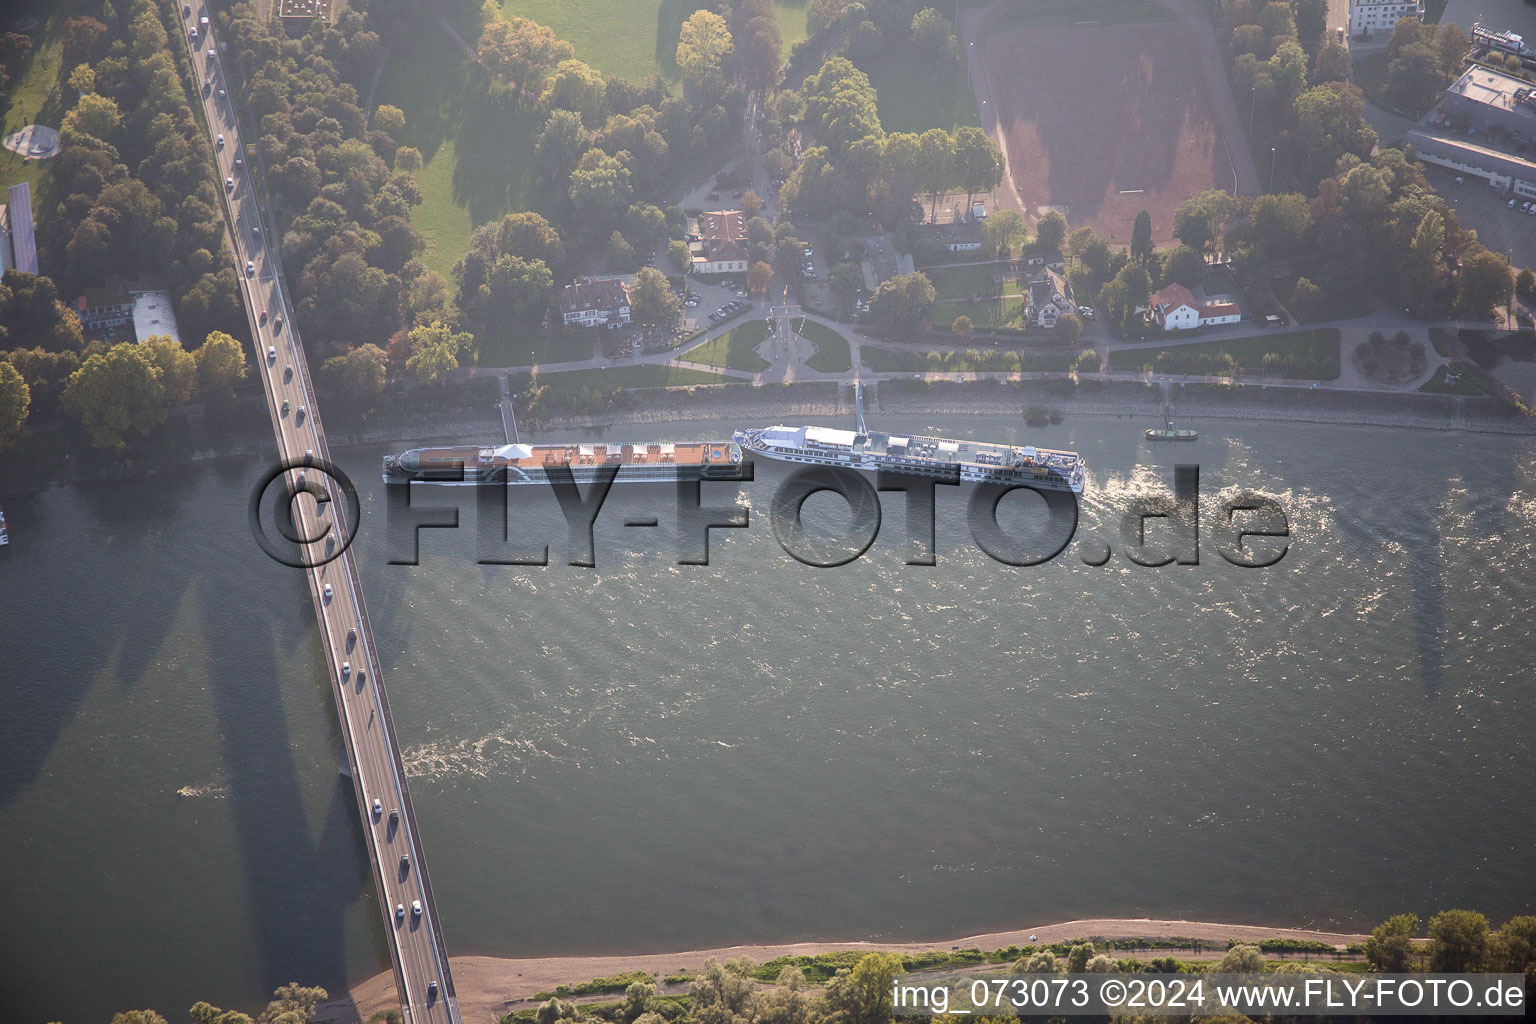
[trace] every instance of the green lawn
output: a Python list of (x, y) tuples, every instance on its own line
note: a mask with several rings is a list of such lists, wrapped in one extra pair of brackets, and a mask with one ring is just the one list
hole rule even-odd
[(1076, 354), (1064, 352), (1034, 352), (969, 350), (958, 352), (899, 350), (863, 345), (861, 349), (861, 362), (875, 372), (1013, 372), (1068, 371)]
[(802, 318), (794, 327), (796, 332), (816, 344), (818, 351), (807, 360), (807, 365), (813, 370), (830, 373), (848, 372), (852, 369), (850, 348), (846, 339), (836, 331), (822, 324)]
[(579, 390), (585, 388), (611, 389), (616, 388), (647, 388), (705, 384), (729, 383), (730, 379), (718, 374), (664, 365), (642, 364), (636, 365), (609, 367), (604, 369), (539, 374), (538, 383), (556, 389)]
[(998, 18), (993, 26), (994, 30), (1006, 28), (1071, 28), (1081, 22), (1096, 22), (1101, 26), (1129, 23), (1163, 22), (1175, 19), (1153, 0), (1025, 0)]
[(1459, 375), (1454, 383), (1447, 383), (1447, 376), (1451, 371), (1445, 366), (1441, 366), (1436, 371), (1432, 378), (1418, 388), (1419, 392), (1475, 396), (1482, 395), (1482, 391), (1467, 379), (1466, 375)]
[[(1265, 357), (1270, 355), (1296, 361), (1295, 372), (1286, 374), (1299, 379), (1337, 379), (1340, 354), (1340, 334), (1337, 328), (1321, 328), (1168, 346), (1151, 346), (1117, 350), (1110, 353), (1110, 369), (1134, 369), (1159, 365), (1159, 357), (1191, 363), (1228, 356), (1241, 368), (1258, 369), (1264, 366)], [(1172, 366), (1159, 372), (1207, 372), (1202, 370), (1189, 371)]]
[(756, 353), (756, 349), (769, 334), (769, 323), (765, 320), (755, 320), (743, 324), (680, 355), (681, 359), (755, 373), (759, 373), (769, 368), (771, 364)]
[(531, 355), (533, 364), (580, 361), (592, 358), (592, 334), (588, 330), (578, 329), (547, 334), (534, 327), (515, 325), (507, 328), (504, 333), (477, 336), (479, 352), (478, 365), (488, 367), (529, 365)]
[(870, 66), (869, 79), (876, 89), (878, 110), (882, 126), (889, 132), (921, 132), (935, 128), (950, 130), (962, 125), (979, 125), (980, 121), (968, 76), (963, 66), (934, 73), (927, 70), (903, 46), (893, 46)]
[(931, 323), (940, 328), (946, 327), (962, 314), (969, 317), (976, 328), (1007, 327), (1022, 327), (1023, 298), (1017, 294), (996, 299), (985, 299), (974, 303), (964, 300), (937, 301), (930, 317)]
[(968, 298), (973, 295), (1019, 295), (1021, 291), (1017, 281), (1009, 281), (1000, 285), (993, 282), (992, 277), (1005, 265), (1001, 264), (980, 264), (969, 267), (950, 267), (923, 271), (934, 286), (939, 300)]
[[(41, 23), (28, 33), (33, 41), (33, 50), (23, 64), (7, 69), (14, 83), (3, 117), (1, 135), (9, 135), (31, 122), (58, 128), (66, 111), (63, 81), (61, 32), (65, 21), (77, 15), (100, 15), (99, 4), (86, 0), (21, 0), (7, 7), (4, 31), (13, 31), (14, 22), (24, 17), (33, 17)], [(8, 150), (0, 150), (0, 187), (8, 187), (25, 181), (31, 183), (34, 205), (39, 201), (40, 180), (49, 161), (28, 162)]]

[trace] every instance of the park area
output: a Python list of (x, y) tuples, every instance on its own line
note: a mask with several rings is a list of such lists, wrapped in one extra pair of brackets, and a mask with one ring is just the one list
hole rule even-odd
[(1144, 208), (1152, 215), (1155, 241), (1171, 240), (1173, 212), (1184, 199), (1210, 188), (1234, 189), (1236, 182), (1230, 150), (1243, 147), (1242, 139), (1223, 140), (1217, 125), (1196, 42), (1189, 31), (1147, 0), (1111, 4), (1096, 0), (1046, 0), (1038, 5), (1007, 8), (993, 21), (981, 47), (988, 91), (1000, 114), (1012, 182), (1034, 218), (1053, 208), (1062, 212), (1074, 227), (1092, 227), (1114, 245), (1128, 245), (1134, 218)]
[(1230, 375), (1236, 370), (1267, 373), (1292, 379), (1333, 380), (1338, 378), (1340, 370), (1340, 331), (1336, 328), (1315, 329), (1164, 346), (1153, 345), (1115, 350), (1110, 353), (1109, 364), (1111, 370), (1147, 370), (1162, 374)]
[[(507, 213), (529, 209), (535, 183), (534, 140), (543, 123), (540, 115), (511, 105), (498, 106), (478, 95), (471, 85), (471, 59), (424, 5), (407, 5), (401, 16), (409, 21), (408, 44), (394, 46), (378, 83), (375, 102), (400, 107), (407, 117), (403, 144), (421, 150), (425, 164), (415, 175), (424, 199), (412, 212), (411, 223), (426, 242), (422, 263), (446, 277), (468, 248), (474, 229)], [(573, 44), (575, 56), (606, 76), (618, 76), (638, 85), (659, 74), (677, 92), (682, 86), (674, 56), (682, 22), (699, 4), (677, 0), (503, 0), (504, 15), (527, 17), (552, 29), (557, 37)], [(806, 34), (806, 3), (799, 0), (775, 0), (774, 12), (785, 50)], [(472, 47), (478, 38), (480, 25), (467, 6), (452, 25)]]

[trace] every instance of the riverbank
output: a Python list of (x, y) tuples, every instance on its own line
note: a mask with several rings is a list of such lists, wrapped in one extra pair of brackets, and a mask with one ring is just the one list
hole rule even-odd
[[(1171, 384), (1171, 413), (1181, 426), (1199, 426), (1202, 421), (1238, 420), (1399, 427), (1536, 436), (1536, 417), (1507, 415), (1492, 399), (1433, 394), (1353, 391), (1253, 385), (1238, 386)], [(867, 386), (867, 410), (870, 416), (1021, 416), (1029, 405), (1059, 412), (1064, 421), (1079, 416), (1135, 419), (1139, 426), (1161, 425), (1162, 389), (1139, 380), (1087, 380), (1078, 385), (1066, 380), (1036, 380), (1002, 383), (991, 380), (969, 382), (897, 380)], [(832, 382), (811, 383), (642, 392), (634, 407), (600, 413), (546, 418), (536, 429), (523, 428), (526, 437), (583, 431), (601, 434), (622, 427), (722, 420), (737, 423), (796, 423), (808, 418), (853, 418), (852, 388)], [(353, 444), (502, 443), (501, 423), (494, 409), (442, 414), (429, 423), (377, 420), (340, 443)]]
[[(745, 957), (760, 963), (785, 955), (807, 955), (846, 950), (911, 953), (970, 948), (988, 950), (1077, 939), (1188, 938), (1223, 946), (1230, 939), (1249, 941), (1276, 938), (1323, 942), (1341, 946), (1366, 940), (1363, 934), (1157, 919), (1088, 919), (926, 942), (888, 943), (854, 942), (808, 942), (774, 945), (751, 945), (679, 952), (630, 955), (512, 959), (481, 956), (450, 957), (464, 1024), (496, 1024), (509, 1010), (555, 987), (638, 970), (660, 976), (702, 968), (706, 961)], [(319, 1006), (314, 1018), (345, 1024), (361, 1024), (376, 1013), (396, 1006), (394, 974), (386, 971), (354, 987), (350, 993)]]

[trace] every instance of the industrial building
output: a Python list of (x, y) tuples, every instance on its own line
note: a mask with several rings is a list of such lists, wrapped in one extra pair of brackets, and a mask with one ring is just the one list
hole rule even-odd
[(0, 206), (0, 273), (13, 267), (17, 270), (36, 275), (39, 270), (31, 205), (29, 183), (23, 182), (8, 188), (7, 203)]
[(1442, 102), (1442, 111), (1451, 118), (1465, 118), (1470, 125), (1494, 130), (1526, 143), (1536, 142), (1536, 84), (1481, 66), (1472, 66), (1448, 89)]
[(1456, 138), (1431, 135), (1421, 130), (1412, 130), (1405, 138), (1413, 147), (1419, 159), (1425, 163), (1445, 168), (1457, 174), (1475, 177), (1502, 191), (1530, 199), (1536, 198), (1536, 162)]

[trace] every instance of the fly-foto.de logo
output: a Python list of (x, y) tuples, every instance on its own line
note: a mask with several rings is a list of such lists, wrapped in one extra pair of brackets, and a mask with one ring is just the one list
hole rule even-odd
[[(770, 528), (782, 551), (803, 565), (828, 569), (858, 560), (876, 544), (882, 525), (882, 493), (901, 496), (905, 511), (904, 562), (917, 567), (937, 565), (937, 499), (940, 487), (960, 485), (959, 474), (878, 473), (874, 476), (832, 465), (797, 468), (777, 484), (769, 509)], [(1171, 490), (1133, 496), (1118, 513), (1119, 545), (1096, 538), (1079, 540), (1075, 552), (1085, 565), (1108, 565), (1117, 553), (1137, 566), (1199, 565), (1203, 546), (1234, 566), (1257, 569), (1277, 564), (1289, 550), (1290, 526), (1283, 506), (1272, 497), (1252, 492), (1220, 497), (1202, 510), (1198, 465), (1177, 465)], [(459, 495), (474, 495), (479, 565), (550, 565), (550, 537), (510, 528), (508, 498), (511, 488), (503, 481), (478, 481), (472, 488), (430, 488), (429, 496), (402, 483), (386, 486), (389, 564), (418, 565), (423, 531), (459, 529), (460, 505), (440, 501)], [(994, 561), (1011, 566), (1036, 566), (1055, 560), (1072, 545), (1079, 527), (1079, 498), (1071, 489), (984, 480), (974, 485), (966, 502), (966, 522), (971, 541)], [(736, 503), (703, 498), (703, 479), (678, 479), (672, 539), (678, 565), (708, 565), (710, 530), (747, 528), (752, 524), (751, 510)], [(569, 469), (553, 466), (548, 479), (566, 528), (566, 561), (572, 566), (596, 568), (595, 528), (620, 467), (601, 467), (585, 488), (577, 485)], [(803, 514), (808, 499), (825, 492), (846, 503), (847, 522), (833, 534), (808, 528)], [(999, 503), (1014, 490), (1038, 494), (1033, 530), (1008, 532), (999, 521)], [(744, 463), (708, 480), (714, 488), (754, 480), (754, 463)], [(625, 527), (660, 527), (658, 516), (628, 517)]]

